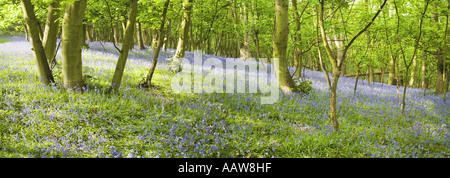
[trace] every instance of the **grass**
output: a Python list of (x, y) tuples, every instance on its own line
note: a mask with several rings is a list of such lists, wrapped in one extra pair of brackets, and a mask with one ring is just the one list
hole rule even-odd
[[(439, 104), (439, 98), (426, 98), (415, 104), (422, 109), (409, 108), (406, 115), (399, 114), (399, 107), (382, 98), (397, 97), (386, 94), (369, 95), (365, 88), (361, 85), (362, 94), (348, 96), (344, 93), (340, 93), (339, 108), (340, 131), (333, 131), (328, 116), (329, 94), (316, 85), (314, 91), (307, 95), (283, 95), (278, 103), (271, 105), (261, 105), (257, 94), (173, 94), (170, 88), (170, 78), (175, 75), (160, 67), (155, 71), (154, 82), (157, 86), (147, 91), (137, 88), (137, 84), (147, 72), (150, 62), (146, 56), (152, 56), (150, 50), (146, 52), (134, 51), (144, 57), (129, 59), (120, 92), (116, 94), (106, 94), (102, 92), (109, 86), (117, 57), (106, 52), (99, 52), (93, 47), (83, 51), (84, 73), (86, 77), (87, 90), (82, 93), (69, 93), (58, 85), (44, 86), (39, 83), (32, 53), (26, 42), (16, 44), (24, 49), (15, 51), (5, 50), (6, 46), (0, 46), (0, 157), (170, 157), (237, 157), (254, 158), (287, 157), (291, 158), (320, 157), (450, 157), (448, 125), (449, 121), (448, 112), (449, 104)], [(316, 84), (321, 83), (311, 78)]]
[(3, 43), (9, 42), (9, 40), (4, 39), (0, 37), (0, 44)]

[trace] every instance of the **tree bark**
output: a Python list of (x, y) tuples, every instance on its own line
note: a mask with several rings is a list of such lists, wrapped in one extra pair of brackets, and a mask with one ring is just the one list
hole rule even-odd
[(129, 16), (127, 22), (127, 26), (125, 30), (125, 34), (121, 52), (120, 53), (119, 57), (114, 74), (111, 85), (111, 89), (115, 92), (117, 92), (121, 84), (122, 79), (128, 56), (129, 50), (134, 44), (133, 43), (134, 33), (136, 21), (137, 9), (137, 0), (130, 0), (130, 5)]
[(373, 65), (369, 65), (369, 84), (372, 83), (373, 85), (374, 79), (374, 69)]
[(278, 78), (281, 90), (285, 93), (289, 93), (298, 91), (295, 84), (289, 72), (288, 67), (287, 52), (286, 54), (289, 31), (289, 16), (288, 7), (289, 5), (288, 0), (275, 0), (275, 29), (273, 41), (273, 54), (274, 58), (279, 58), (279, 69), (280, 70), (276, 71)]
[(292, 6), (295, 24), (296, 27), (294, 35), (294, 52), (293, 57), (294, 65), (297, 69), (294, 75), (297, 77), (301, 77), (302, 61), (301, 57), (302, 53), (301, 49), (297, 43), (300, 43), (301, 41), (301, 32), (300, 34), (301, 27), (300, 20), (300, 16), (298, 12), (297, 4), (297, 0), (292, 0)]
[[(441, 48), (438, 48), (437, 52), (436, 50), (437, 66), (437, 71), (436, 86), (435, 93), (442, 94), (444, 93), (444, 76), (443, 78), (444, 72), (444, 64), (446, 56), (445, 55), (447, 54), (442, 54), (442, 52), (443, 52)], [(437, 6), (435, 6), (436, 11), (437, 12), (433, 13), (434, 23), (434, 27), (438, 28), (439, 30), (439, 12)], [(436, 38), (440, 38), (437, 34)]]
[(426, 68), (427, 68), (427, 64), (426, 62), (427, 56), (426, 52), (422, 52), (422, 89), (425, 90), (427, 89), (427, 81), (426, 77), (427, 73)]
[(181, 71), (180, 64), (181, 66), (181, 61), (185, 54), (186, 48), (186, 44), (188, 41), (189, 37), (188, 33), (189, 31), (189, 27), (191, 12), (193, 0), (183, 0), (183, 8), (184, 6), (183, 15), (183, 19), (181, 24), (181, 28), (178, 41), (177, 49), (175, 55), (171, 64), (169, 67), (169, 70), (172, 71), (180, 72)]
[(120, 44), (120, 32), (118, 26), (118, 25), (116, 22), (113, 27), (114, 29), (113, 28), (114, 36), (114, 40), (115, 44)]
[(87, 43), (86, 42), (86, 38), (87, 24), (85, 22), (81, 22), (83, 23), (82, 26), (82, 32), (81, 30), (82, 34), (81, 45), (83, 47), (89, 47)]
[(154, 54), (152, 64), (148, 73), (147, 76), (145, 83), (141, 84), (140, 85), (146, 88), (150, 87), (152, 78), (157, 65), (159, 53), (162, 46), (164, 42), (164, 33), (164, 27), (166, 19), (166, 16), (169, 4), (170, 4), (170, 0), (166, 0), (163, 11), (161, 23), (159, 31), (159, 34), (161, 34), (159, 37), (157, 47)]
[(396, 71), (395, 65), (396, 67), (395, 59), (391, 54), (390, 56), (389, 71), (389, 75), (388, 84), (391, 85), (396, 85), (396, 79), (395, 75)]
[(40, 39), (38, 25), (34, 10), (34, 8), (30, 0), (21, 0), (22, 7), (24, 15), (24, 18), (27, 24), (27, 28), (29, 29), (29, 32), (31, 39), (33, 50), (36, 57), (37, 66), (40, 80), (42, 83), (47, 85), (54, 82), (54, 79), (51, 71), (49, 67), (44, 48), (41, 40)]
[(92, 34), (93, 36), (92, 31), (92, 27), (89, 25), (87, 25), (86, 32), (86, 37), (89, 42), (93, 42), (93, 37)]
[(168, 25), (166, 30), (165, 31), (166, 34), (164, 39), (164, 43), (163, 45), (164, 51), (166, 51), (168, 46), (169, 46), (169, 44), (171, 36), (170, 37), (171, 33), (172, 19), (169, 19), (168, 21)]
[(415, 77), (417, 66), (417, 57), (416, 55), (413, 59), (412, 63), (411, 74), (409, 82), (409, 87), (412, 87), (410, 88), (414, 87)]
[(62, 29), (62, 77), (64, 86), (69, 89), (81, 90), (84, 85), (82, 77), (82, 49), (83, 31), (83, 21), (84, 13), (86, 6), (86, 0), (80, 0), (73, 3), (69, 3), (67, 4), (63, 21)]
[(56, 49), (57, 37), (59, 29), (59, 9), (58, 11), (59, 5), (59, 1), (56, 1), (49, 5), (48, 10), (46, 23), (45, 27), (43, 40), (43, 44), (48, 62), (49, 63), (50, 63), (54, 56)]
[(444, 72), (444, 64), (445, 56), (443, 54), (439, 54), (442, 52), (439, 50), (436, 52), (438, 53), (436, 57), (438, 59), (437, 64), (437, 73), (436, 84), (436, 88), (435, 92), (439, 94), (443, 94), (444, 90), (444, 80), (443, 76)]
[(146, 49), (144, 45), (142, 31), (141, 23), (139, 22), (137, 22), (138, 34), (138, 40), (140, 49), (142, 50)]
[(244, 31), (244, 39), (241, 45), (240, 46), (240, 58), (244, 60), (246, 60), (250, 58), (250, 50), (249, 46), (250, 42), (250, 38), (251, 38), (248, 31), (249, 31), (248, 20), (248, 2), (247, 4), (244, 0), (244, 5), (242, 8), (242, 19)]

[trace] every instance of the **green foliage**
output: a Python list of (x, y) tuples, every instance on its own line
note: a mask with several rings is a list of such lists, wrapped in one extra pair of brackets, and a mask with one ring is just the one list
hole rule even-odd
[(296, 81), (297, 86), (297, 90), (304, 94), (308, 94), (312, 92), (314, 92), (314, 88), (312, 86), (312, 81), (310, 80), (305, 80), (301, 78), (294, 78), (295, 83)]

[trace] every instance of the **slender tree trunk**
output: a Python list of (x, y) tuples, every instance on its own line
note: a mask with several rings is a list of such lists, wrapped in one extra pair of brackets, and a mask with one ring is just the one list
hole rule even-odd
[[(408, 78), (408, 71), (413, 61), (417, 54), (419, 43), (422, 35), (422, 31), (423, 19), (424, 18), (430, 1), (426, 1), (426, 4), (424, 8), (424, 13), (423, 11), (421, 18), (418, 20), (420, 21), (419, 26), (419, 35), (415, 44), (414, 49), (413, 55), (410, 63), (408, 64), (407, 65), (405, 54), (401, 45), (401, 42), (400, 45), (401, 52), (403, 55), (403, 62), (404, 60), (406, 70), (405, 75), (405, 80)], [(404, 114), (406, 105), (405, 99), (406, 97), (407, 86), (406, 81), (405, 82), (403, 95), (402, 102), (402, 114)]]
[(357, 65), (357, 72), (355, 78), (356, 79), (354, 89), (354, 93), (356, 93), (359, 76), (360, 70), (359, 66), (360, 67), (361, 62), (360, 61)]
[(139, 45), (140, 49), (142, 50), (146, 49), (144, 45), (142, 31), (141, 23), (139, 22), (137, 22), (138, 33), (138, 37)]
[(58, 11), (59, 5), (59, 1), (56, 1), (49, 5), (48, 10), (46, 23), (44, 33), (43, 42), (42, 42), (44, 47), (48, 63), (50, 63), (55, 53), (56, 49), (57, 37), (59, 29), (59, 9)]
[(32, 5), (30, 0), (21, 0), (22, 7), (24, 15), (24, 18), (27, 24), (27, 28), (29, 29), (33, 50), (36, 57), (38, 71), (40, 80), (42, 83), (47, 85), (54, 82), (54, 79), (51, 70), (50, 70), (42, 42), (40, 39), (37, 20), (35, 14), (33, 5)]
[(28, 43), (29, 42), (30, 42), (28, 29), (27, 25), (25, 25), (22, 21), (22, 24), (24, 28), (25, 36), (27, 37), (25, 37)]
[(114, 36), (114, 40), (115, 44), (120, 44), (120, 31), (117, 23), (115, 23), (113, 27), (114, 29), (113, 28)]
[(86, 38), (87, 24), (84, 22), (83, 21), (82, 28), (82, 32), (81, 30), (82, 34), (81, 45), (83, 47), (89, 48), (88, 44), (86, 42)]
[(151, 32), (152, 30), (152, 41), (151, 45), (152, 49), (156, 49), (157, 47), (158, 39), (160, 38), (158, 38), (160, 35), (156, 29), (152, 29)]
[(127, 23), (127, 26), (125, 30), (125, 34), (121, 52), (118, 60), (114, 74), (111, 85), (111, 87), (114, 92), (117, 92), (121, 84), (122, 79), (128, 56), (129, 50), (133, 44), (134, 33), (135, 29), (137, 10), (137, 0), (130, 0), (130, 6), (129, 15)]
[[(437, 63), (437, 73), (436, 84), (436, 88), (435, 92), (441, 94), (443, 93), (444, 85), (443, 75), (444, 73), (444, 59), (445, 59), (443, 55), (441, 54), (439, 54), (436, 56), (438, 60)], [(439, 49), (437, 53), (440, 53), (440, 51)]]
[(183, 14), (183, 18), (181, 26), (177, 48), (175, 55), (171, 64), (169, 67), (169, 70), (179, 72), (181, 71), (180, 64), (181, 66), (181, 61), (185, 54), (186, 48), (186, 43), (188, 42), (189, 34), (188, 36), (191, 12), (193, 0), (183, 0), (183, 5), (184, 9)]
[(240, 24), (240, 22), (237, 14), (237, 9), (235, 3), (237, 2), (233, 1), (231, 9), (231, 11), (233, 18), (234, 22), (233, 24), (233, 28), (234, 34), (236, 41), (235, 45), (236, 45), (234, 57), (239, 57), (240, 55), (240, 51), (241, 43), (240, 34), (238, 30), (238, 24)]
[[(444, 73), (444, 69), (445, 55), (447, 54), (442, 54), (442, 51), (439, 47), (437, 51), (436, 50), (437, 67), (437, 71), (436, 86), (435, 93), (442, 94), (444, 93), (444, 79), (443, 77)], [(435, 6), (436, 11), (437, 12), (433, 13), (434, 25), (434, 27), (439, 29), (439, 16), (437, 6)], [(435, 38), (439, 38), (438, 34)]]
[[(448, 43), (448, 38), (447, 38), (450, 31), (448, 28), (449, 21), (448, 14), (447, 12), (446, 14), (446, 23), (444, 39), (444, 54), (446, 59), (444, 61), (444, 75), (443, 77), (445, 81), (444, 88), (444, 93), (443, 100), (444, 104), (446, 102), (446, 98), (449, 85), (449, 79), (450, 71), (450, 67), (448, 67), (447, 59), (448, 55), (448, 46), (447, 41)], [(448, 3), (448, 8), (446, 9), (450, 10), (450, 3)]]
[(319, 22), (319, 24), (322, 36), (322, 40), (326, 50), (329, 58), (332, 65), (332, 79), (331, 86), (330, 91), (331, 89), (330, 110), (330, 118), (332, 125), (335, 130), (339, 130), (339, 123), (338, 125), (336, 110), (337, 110), (336, 106), (337, 90), (337, 84), (339, 80), (340, 74), (340, 70), (338, 66), (338, 61), (341, 60), (342, 55), (335, 55), (338, 57), (333, 56), (330, 46), (328, 42), (327, 37), (325, 32), (323, 18), (324, 0), (321, 0), (320, 3), (318, 10)]
[(345, 47), (341, 55), (336, 55), (337, 57), (335, 58), (328, 43), (326, 33), (324, 28), (323, 15), (324, 4), (324, 0), (320, 0), (318, 12), (319, 18), (319, 23), (321, 31), (322, 36), (322, 40), (332, 65), (332, 74), (333, 76), (331, 88), (330, 111), (330, 117), (332, 125), (335, 130), (339, 130), (339, 124), (338, 126), (336, 107), (337, 89), (337, 85), (340, 75), (341, 67), (344, 62), (347, 51), (356, 39), (370, 27), (373, 23), (385, 5), (388, 0), (385, 0), (376, 14), (368, 24), (359, 33), (355, 35), (349, 43)]
[(163, 45), (164, 51), (166, 51), (168, 46), (169, 46), (169, 42), (171, 37), (171, 33), (172, 19), (169, 19), (168, 21), (168, 25), (166, 30), (165, 31), (166, 35), (165, 36), (164, 44)]
[(224, 34), (224, 31), (222, 31), (217, 42), (215, 49), (214, 55), (217, 56), (218, 53), (221, 46), (219, 45), (221, 45)]
[(395, 75), (396, 71), (395, 65), (396, 67), (395, 59), (391, 54), (390, 56), (389, 71), (389, 75), (388, 84), (391, 85), (396, 85), (397, 81), (396, 83), (396, 79)]
[(244, 39), (241, 45), (240, 46), (240, 58), (244, 60), (246, 60), (250, 58), (250, 51), (249, 42), (251, 37), (250, 36), (248, 30), (249, 29), (248, 22), (248, 2), (247, 4), (244, 0), (244, 4), (242, 12), (242, 18), (244, 30)]
[(409, 82), (409, 87), (412, 87), (410, 88), (414, 87), (415, 78), (415, 74), (417, 67), (417, 57), (416, 55), (413, 59), (412, 63), (411, 74)]
[(298, 44), (301, 40), (301, 32), (300, 34), (301, 27), (300, 20), (300, 16), (298, 12), (297, 4), (297, 0), (292, 0), (292, 6), (295, 24), (296, 27), (294, 35), (294, 52), (293, 57), (294, 65), (297, 69), (294, 75), (297, 77), (301, 77), (302, 60), (301, 57), (302, 53), (301, 49), (298, 45), (297, 42)]
[[(319, 21), (320, 16), (318, 15), (317, 14), (316, 23), (316, 40), (318, 44), (316, 45), (318, 46), (317, 49), (320, 65), (326, 77), (328, 88), (331, 92), (332, 85), (331, 87), (331, 82), (330, 80), (328, 71), (326, 67), (323, 62), (322, 53), (320, 49), (320, 36), (319, 34), (321, 33), (319, 29), (320, 28)], [(318, 11), (317, 12), (318, 14)]]
[(374, 69), (373, 65), (369, 65), (369, 86), (371, 82), (373, 85), (374, 80), (375, 82), (374, 77)]
[(89, 25), (87, 25), (86, 37), (89, 42), (93, 42), (92, 29), (93, 28)]
[(379, 70), (381, 73), (379, 76), (378, 82), (382, 84), (383, 87), (384, 79), (384, 68), (380, 68)]
[[(151, 86), (151, 81), (155, 70), (157, 65), (159, 53), (164, 41), (164, 35), (160, 35), (158, 41), (157, 47), (154, 54), (152, 64), (148, 73), (147, 76), (146, 80), (144, 84), (141, 84), (141, 86), (143, 86), (147, 88)], [(163, 11), (161, 23), (159, 31), (159, 34), (164, 34), (164, 28), (166, 17), (167, 12), (169, 4), (170, 4), (170, 0), (166, 0)]]
[(399, 86), (403, 86), (403, 70), (402, 66), (403, 67), (402, 63), (400, 59), (401, 59), (401, 55), (400, 53), (398, 59), (400, 60), (397, 62), (396, 71), (397, 79), (397, 83)]

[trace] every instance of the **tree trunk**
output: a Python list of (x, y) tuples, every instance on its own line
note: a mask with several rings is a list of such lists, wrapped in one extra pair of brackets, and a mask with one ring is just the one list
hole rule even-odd
[(42, 42), (44, 47), (48, 63), (50, 63), (54, 56), (56, 49), (57, 38), (59, 27), (59, 9), (58, 11), (59, 5), (59, 1), (56, 1), (49, 5), (48, 10), (46, 23), (44, 33), (43, 42)]
[(340, 75), (340, 71), (338, 67), (337, 69), (336, 67), (332, 69), (333, 73), (332, 74), (331, 93), (330, 106), (330, 117), (332, 125), (335, 130), (339, 130), (339, 124), (337, 118), (337, 109), (336, 105), (337, 95), (337, 86)]
[(247, 4), (244, 0), (244, 5), (242, 11), (242, 17), (244, 32), (244, 39), (241, 45), (240, 46), (240, 58), (244, 60), (246, 60), (250, 58), (250, 53), (249, 42), (251, 37), (250, 36), (248, 30), (249, 29), (248, 22), (248, 2)]
[(360, 70), (359, 66), (360, 67), (361, 62), (359, 63), (358, 63), (356, 67), (357, 67), (357, 72), (355, 78), (356, 82), (355, 80), (354, 93), (356, 93), (359, 76)]
[(301, 39), (301, 32), (300, 34), (301, 27), (300, 20), (300, 16), (298, 12), (297, 4), (297, 0), (292, 0), (292, 6), (295, 24), (296, 27), (294, 35), (294, 52), (293, 56), (294, 66), (297, 68), (295, 74), (294, 73), (295, 76), (300, 78), (301, 77), (302, 61), (301, 57), (302, 53), (301, 49), (297, 43), (300, 43)]
[(328, 43), (323, 20), (323, 12), (325, 0), (321, 0), (319, 4), (318, 12), (319, 18), (319, 24), (321, 31), (322, 36), (322, 40), (332, 65), (332, 70), (333, 76), (331, 88), (330, 111), (330, 118), (333, 128), (338, 131), (339, 129), (338, 120), (337, 122), (336, 102), (337, 94), (336, 96), (337, 85), (340, 75), (341, 70), (340, 68), (344, 62), (347, 51), (356, 39), (370, 27), (381, 11), (386, 4), (387, 0), (385, 0), (376, 14), (372, 19), (370, 23), (366, 25), (364, 29), (362, 29), (359, 33), (355, 35), (349, 43), (345, 47), (342, 55), (337, 55), (336, 54), (337, 58), (334, 57), (329, 44)]
[[(396, 73), (397, 77), (396, 76), (397, 80), (397, 84), (400, 86), (403, 86), (403, 71), (402, 64), (401, 60), (399, 60), (397, 63)], [(398, 59), (402, 59), (401, 58), (401, 55), (400, 53)]]
[(150, 30), (152, 31), (152, 41), (151, 45), (152, 49), (156, 49), (157, 47), (158, 39), (159, 39), (158, 37), (159, 35), (157, 30), (155, 29)]
[(81, 46), (84, 47), (88, 47), (88, 44), (86, 42), (86, 36), (87, 24), (84, 23), (86, 22), (81, 22), (83, 23), (82, 26), (82, 34), (81, 39), (82, 37), (81, 42)]
[(373, 65), (369, 65), (369, 86), (371, 82), (372, 84), (374, 81), (374, 70)]
[(436, 57), (438, 59), (437, 64), (437, 73), (436, 84), (436, 88), (435, 92), (439, 94), (442, 94), (444, 91), (444, 80), (443, 76), (444, 72), (444, 62), (445, 56), (443, 54), (439, 54), (442, 52), (439, 50), (436, 52), (438, 53)]
[(384, 75), (385, 71), (384, 66), (380, 69), (381, 74), (379, 76), (379, 83), (383, 84), (384, 82)]
[(86, 31), (87, 29), (86, 33), (86, 37), (89, 42), (93, 42), (93, 38), (92, 34), (93, 36), (92, 31), (92, 27), (89, 25), (87, 25)]
[(137, 10), (137, 0), (130, 0), (130, 6), (129, 15), (127, 23), (127, 26), (125, 30), (125, 34), (121, 52), (118, 60), (114, 74), (111, 85), (112, 91), (117, 92), (121, 84), (122, 79), (128, 56), (129, 50), (133, 44), (134, 33), (135, 29)]
[(139, 22), (137, 22), (138, 32), (138, 36), (139, 46), (141, 50), (142, 50), (146, 49), (144, 45), (142, 31), (141, 23)]
[(151, 86), (151, 81), (155, 70), (157, 65), (159, 53), (162, 46), (164, 42), (164, 35), (161, 35), (164, 34), (164, 28), (166, 17), (167, 12), (169, 4), (170, 4), (170, 0), (166, 0), (163, 11), (161, 23), (159, 31), (160, 36), (159, 37), (157, 47), (154, 54), (152, 64), (148, 73), (147, 76), (145, 83), (139, 85), (144, 85), (144, 87), (148, 87), (147, 88)]
[(413, 59), (412, 63), (411, 74), (409, 82), (409, 87), (412, 87), (410, 88), (414, 87), (415, 78), (415, 74), (417, 67), (417, 57), (416, 55)]
[(113, 27), (114, 29), (113, 28), (114, 36), (114, 40), (115, 44), (120, 44), (120, 32), (118, 26), (118, 25), (116, 22)]
[(396, 85), (396, 66), (395, 59), (391, 54), (390, 56), (390, 60), (391, 58), (389, 65), (390, 65), (389, 68), (389, 75), (388, 84), (391, 85)]
[(27, 37), (25, 37), (28, 43), (29, 42), (30, 42), (28, 29), (27, 25), (25, 25), (22, 21), (22, 24), (24, 28), (25, 36)]
[(165, 37), (163, 46), (165, 52), (166, 51), (168, 46), (169, 46), (169, 43), (171, 36), (170, 37), (171, 33), (172, 19), (169, 19), (168, 21), (168, 25), (166, 30), (165, 31), (166, 34)]
[(218, 53), (221, 46), (219, 45), (223, 42), (222, 41), (224, 34), (223, 35), (224, 31), (222, 31), (217, 42), (215, 49), (214, 55), (217, 56)]
[(234, 57), (239, 57), (240, 55), (240, 45), (241, 43), (240, 34), (238, 30), (238, 24), (240, 24), (238, 16), (237, 9), (235, 5), (235, 1), (234, 3), (233, 1), (230, 13), (232, 14), (234, 22), (233, 25), (233, 30), (236, 41), (236, 42), (233, 44), (237, 46), (236, 47), (234, 50), (235, 54), (234, 53)]
[(183, 19), (181, 24), (181, 28), (178, 41), (177, 49), (175, 55), (171, 64), (169, 67), (169, 70), (179, 72), (181, 71), (180, 64), (181, 66), (181, 61), (185, 54), (186, 48), (186, 43), (188, 42), (189, 34), (188, 36), (190, 19), (191, 14), (192, 4), (193, 0), (183, 0), (183, 5), (184, 9), (183, 14)]
[(33, 50), (36, 57), (38, 71), (40, 80), (42, 83), (47, 85), (54, 82), (54, 79), (51, 70), (50, 70), (42, 42), (40, 39), (38, 25), (34, 10), (34, 8), (30, 0), (21, 0), (24, 16), (24, 18), (27, 24), (27, 28), (29, 29)]
[(82, 49), (83, 31), (83, 21), (84, 13), (86, 6), (86, 0), (80, 0), (73, 3), (69, 3), (67, 4), (62, 27), (62, 75), (63, 83), (65, 87), (77, 90), (81, 90), (84, 85), (82, 77)]
[(288, 0), (275, 0), (275, 29), (273, 41), (273, 54), (274, 58), (279, 58), (279, 69), (280, 70), (276, 71), (279, 81), (280, 87), (284, 93), (296, 92), (297, 90), (294, 82), (290, 74), (288, 69), (288, 65), (287, 54), (286, 54), (288, 38), (289, 30), (289, 16), (288, 7), (289, 5)]
[[(260, 31), (258, 25), (256, 25), (257, 22), (252, 22), (253, 24), (253, 28), (252, 26), (254, 40), (256, 53), (256, 61), (260, 62), (260, 66), (263, 68), (265, 68), (265, 64), (264, 64), (260, 61), (261, 55), (260, 46), (260, 42), (259, 35)], [(257, 2), (256, 0), (254, 5), (252, 5), (252, 16), (257, 19), (257, 20), (259, 23), (260, 16), (259, 18), (259, 14), (257, 10)]]

